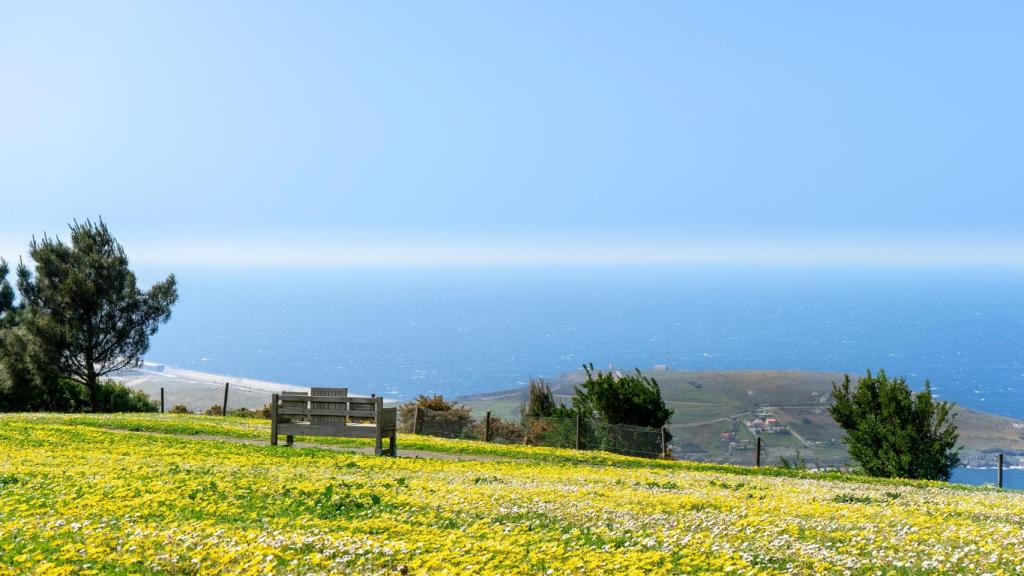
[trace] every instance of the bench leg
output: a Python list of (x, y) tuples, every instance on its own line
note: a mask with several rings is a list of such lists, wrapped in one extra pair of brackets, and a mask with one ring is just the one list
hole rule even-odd
[(290, 435), (286, 435), (286, 446), (291, 447), (293, 447), (294, 441), (294, 436), (289, 434)]
[(272, 433), (271, 436), (271, 442), (270, 442), (272, 446), (277, 446), (278, 444), (278, 436), (276, 433)]
[(390, 457), (397, 457), (397, 453), (396, 432), (392, 430), (390, 437), (389, 450), (390, 448)]
[(383, 452), (383, 443), (382, 436), (378, 435), (375, 439), (375, 455), (380, 456)]

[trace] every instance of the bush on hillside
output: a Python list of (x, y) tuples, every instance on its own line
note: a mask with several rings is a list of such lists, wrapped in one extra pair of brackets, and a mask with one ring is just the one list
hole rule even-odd
[(470, 410), (454, 401), (447, 400), (441, 395), (428, 396), (420, 395), (414, 401), (408, 402), (399, 406), (399, 431), (409, 433), (413, 432), (416, 410), (420, 407), (420, 429), (422, 433), (439, 436), (457, 438), (463, 438), (470, 435), (473, 422)]
[(873, 476), (939, 480), (948, 480), (953, 469), (959, 464), (960, 458), (957, 447), (958, 434), (951, 403), (934, 401), (929, 384), (926, 380), (923, 391), (913, 394), (903, 377), (891, 379), (881, 370), (874, 376), (869, 370), (852, 389), (848, 374), (841, 385), (833, 384), (831, 415), (846, 432), (845, 440), (851, 456), (866, 473)]
[(34, 338), (24, 326), (13, 326), (6, 328), (0, 327), (0, 411), (32, 411), (77, 412), (82, 410), (83, 386), (69, 379), (62, 378), (56, 367), (56, 352)]
[(794, 455), (788, 458), (784, 455), (779, 455), (779, 467), (784, 469), (795, 470), (805, 470), (809, 467), (808, 463), (801, 453), (799, 449), (796, 449)]
[[(93, 412), (92, 401), (88, 389), (81, 383), (65, 378), (37, 378), (31, 373), (17, 373), (5, 372), (6, 379), (0, 379), (0, 411), (42, 411), (75, 412)], [(109, 380), (97, 383), (98, 413), (153, 412), (159, 411), (159, 405), (140, 390), (131, 388), (117, 381)], [(5, 368), (0, 367), (0, 372), (4, 372)]]
[(548, 417), (552, 416), (559, 408), (554, 399), (553, 393), (548, 383), (543, 379), (536, 379), (530, 378), (528, 385), (528, 398), (521, 406), (520, 410), (524, 426), (528, 419)]
[[(159, 412), (159, 405), (148, 397), (145, 393), (140, 390), (130, 388), (119, 382), (113, 381), (106, 381), (98, 384), (98, 391), (99, 411), (112, 413), (123, 412)], [(81, 384), (82, 407), (89, 406), (90, 400), (88, 389)]]
[[(520, 423), (503, 419), (497, 416), (492, 415), (490, 419), (490, 441), (493, 442), (507, 444), (523, 444), (525, 435), (525, 429)], [(485, 438), (485, 419), (480, 419), (473, 424), (472, 431), (472, 437), (482, 440)]]
[(229, 416), (233, 416), (249, 418), (270, 419), (271, 417), (271, 408), (269, 404), (257, 410), (253, 410), (245, 407), (227, 411)]
[(592, 364), (583, 366), (587, 379), (582, 385), (576, 386), (573, 407), (585, 417), (592, 417), (610, 424), (627, 424), (652, 428), (660, 428), (667, 425), (673, 414), (673, 410), (667, 407), (661, 395), (660, 387), (655, 379), (644, 376), (637, 368), (634, 375), (623, 375), (616, 372), (595, 371)]

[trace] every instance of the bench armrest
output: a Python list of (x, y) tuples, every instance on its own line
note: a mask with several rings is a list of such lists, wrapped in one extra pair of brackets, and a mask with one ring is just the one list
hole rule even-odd
[(397, 408), (392, 407), (383, 409), (380, 416), (382, 429), (389, 432), (397, 429)]

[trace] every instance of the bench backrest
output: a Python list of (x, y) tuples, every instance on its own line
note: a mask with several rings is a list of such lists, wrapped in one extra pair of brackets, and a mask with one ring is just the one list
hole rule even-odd
[[(347, 388), (311, 388), (310, 396), (321, 396), (347, 398)], [(347, 409), (347, 404), (341, 401), (337, 402), (321, 402), (313, 401), (310, 408), (319, 410), (340, 411)], [(314, 415), (309, 418), (312, 423), (338, 423), (344, 426), (347, 420), (345, 415)]]
[[(346, 388), (311, 388), (310, 392), (281, 392), (277, 412), (281, 420), (293, 422), (308, 422), (312, 424), (332, 424), (343, 427), (351, 423), (350, 418), (358, 422), (376, 423), (378, 406), (382, 406), (382, 398), (372, 397), (350, 397)], [(382, 415), (386, 418), (391, 415), (386, 413)]]

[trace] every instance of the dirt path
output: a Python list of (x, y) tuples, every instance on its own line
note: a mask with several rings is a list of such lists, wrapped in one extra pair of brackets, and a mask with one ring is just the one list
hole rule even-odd
[[(269, 446), (269, 441), (202, 434), (193, 435), (151, 431), (139, 431), (108, 428), (95, 428), (101, 431), (126, 434), (143, 434), (184, 439), (227, 442), (239, 444), (262, 446)], [(404, 450), (399, 443), (398, 450), (398, 458), (421, 458), (457, 461), (516, 461), (516, 459), (489, 455), (450, 453), (419, 450)], [(307, 442), (294, 442), (294, 448), (315, 448), (343, 452), (373, 455), (375, 450), (371, 447), (354, 447), (322, 444)], [(282, 443), (279, 448), (289, 449)]]

